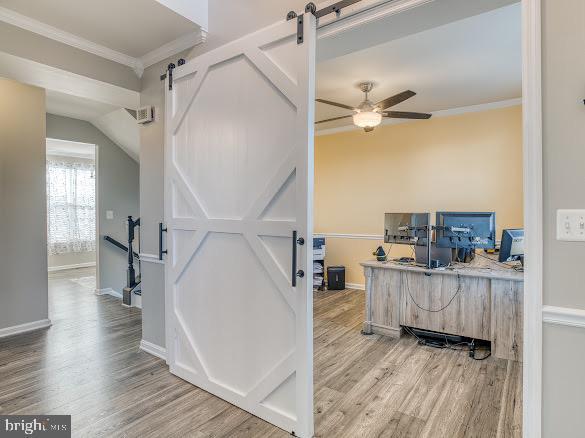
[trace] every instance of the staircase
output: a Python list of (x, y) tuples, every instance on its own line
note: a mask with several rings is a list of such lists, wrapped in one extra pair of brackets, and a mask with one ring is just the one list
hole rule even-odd
[[(141, 296), (140, 255), (133, 250), (133, 243), (135, 239), (135, 229), (140, 226), (140, 217), (135, 220), (130, 216), (128, 216), (128, 233), (127, 246), (112, 237), (107, 235), (103, 239), (124, 251), (128, 254), (128, 262), (126, 283), (126, 287), (123, 288), (123, 305), (128, 306), (132, 306), (133, 296)], [(137, 275), (134, 268), (134, 259), (137, 259), (139, 263), (139, 272)]]

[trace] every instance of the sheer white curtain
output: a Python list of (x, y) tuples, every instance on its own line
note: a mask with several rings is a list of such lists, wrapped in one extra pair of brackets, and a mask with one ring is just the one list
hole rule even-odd
[(47, 157), (47, 198), (48, 230), (48, 251), (50, 255), (77, 252), (95, 251), (96, 245), (95, 200), (95, 164), (84, 162), (76, 162), (62, 159)]

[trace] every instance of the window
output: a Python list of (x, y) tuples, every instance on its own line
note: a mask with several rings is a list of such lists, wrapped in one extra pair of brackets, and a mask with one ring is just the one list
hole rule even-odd
[(78, 162), (64, 158), (51, 158), (47, 157), (47, 177), (48, 253), (52, 255), (75, 252), (95, 251), (96, 244), (95, 201), (95, 164), (86, 161)]

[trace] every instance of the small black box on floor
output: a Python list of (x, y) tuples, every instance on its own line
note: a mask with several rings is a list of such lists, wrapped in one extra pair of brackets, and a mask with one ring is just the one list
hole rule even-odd
[(328, 290), (341, 290), (345, 289), (345, 266), (331, 266), (327, 268), (327, 286)]

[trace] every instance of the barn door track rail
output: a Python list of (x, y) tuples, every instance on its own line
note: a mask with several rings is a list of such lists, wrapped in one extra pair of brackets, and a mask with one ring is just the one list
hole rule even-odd
[[(314, 2), (309, 2), (305, 7), (305, 13), (311, 13), (318, 19), (329, 14), (334, 13), (339, 17), (342, 9), (352, 5), (361, 1), (362, 0), (341, 0), (331, 5), (318, 10)], [(297, 44), (302, 44), (304, 40), (303, 30), (304, 22), (303, 14), (297, 15), (296, 11), (289, 11), (286, 17), (287, 21), (297, 18)], [(169, 79), (169, 90), (172, 90), (173, 84), (173, 75), (172, 77), (173, 69), (177, 67), (174, 63), (170, 63), (167, 67), (166, 73), (162, 74), (160, 77), (161, 81), (166, 79), (168, 74)], [(178, 66), (185, 64), (185, 60), (181, 58), (177, 61)]]
[[(334, 13), (339, 17), (342, 9), (357, 3), (362, 0), (342, 0), (332, 5), (323, 8), (318, 11), (315, 3), (311, 2), (305, 6), (305, 13), (311, 13), (318, 19), (329, 14)], [(289, 11), (286, 17), (287, 21), (297, 18), (297, 44), (301, 44), (304, 42), (303, 27), (304, 23), (303, 14), (297, 15), (297, 13), (293, 11)]]

